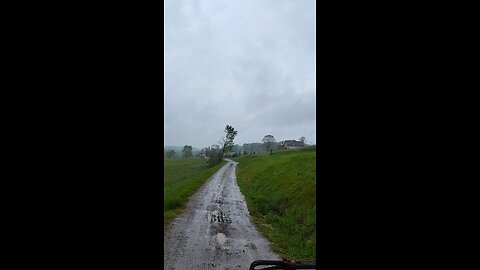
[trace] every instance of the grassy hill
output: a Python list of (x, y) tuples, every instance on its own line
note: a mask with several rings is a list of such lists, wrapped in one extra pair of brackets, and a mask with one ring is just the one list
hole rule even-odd
[(285, 258), (297, 260), (310, 260), (315, 259), (316, 245), (316, 146), (297, 150), (285, 150), (276, 152), (272, 155), (264, 154), (235, 158), (239, 163), (237, 169), (237, 180), (241, 190), (245, 197), (251, 215), (256, 226), (271, 243), (274, 250)]
[(211, 168), (208, 168), (206, 159), (198, 158), (191, 158), (187, 159), (164, 159), (164, 228), (173, 218), (184, 210), (184, 205), (190, 196), (194, 194), (210, 176), (214, 174), (220, 167), (224, 165), (226, 161), (223, 161), (219, 164)]

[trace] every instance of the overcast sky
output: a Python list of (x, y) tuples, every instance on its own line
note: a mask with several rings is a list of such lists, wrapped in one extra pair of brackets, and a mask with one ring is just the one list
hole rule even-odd
[(206, 147), (219, 142), (224, 134), (224, 129), (227, 124), (231, 125), (239, 132), (234, 143), (239, 144), (261, 141), (266, 134), (272, 134), (277, 141), (305, 137), (308, 143), (316, 143), (316, 27), (315, 0), (164, 0), (164, 144), (177, 146), (190, 145), (197, 148)]

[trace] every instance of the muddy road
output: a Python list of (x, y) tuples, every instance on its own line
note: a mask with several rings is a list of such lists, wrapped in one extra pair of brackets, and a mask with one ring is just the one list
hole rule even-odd
[(236, 182), (236, 163), (230, 160), (207, 181), (202, 188), (189, 199), (187, 212), (175, 219), (172, 224), (164, 239), (164, 252), (165, 269), (242, 269), (248, 269), (250, 264), (255, 260), (277, 260), (281, 258), (270, 250), (268, 241), (259, 234), (250, 219), (245, 200)]

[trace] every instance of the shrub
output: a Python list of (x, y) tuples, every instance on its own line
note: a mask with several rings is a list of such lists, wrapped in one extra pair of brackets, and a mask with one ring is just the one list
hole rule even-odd
[(223, 153), (222, 155), (221, 151), (217, 151), (215, 154), (210, 156), (207, 162), (209, 167), (212, 167), (218, 164), (222, 161), (223, 157)]

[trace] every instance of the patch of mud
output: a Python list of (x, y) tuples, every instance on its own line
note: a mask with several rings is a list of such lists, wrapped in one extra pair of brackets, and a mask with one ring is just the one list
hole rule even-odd
[(257, 249), (256, 245), (252, 243), (249, 243), (244, 246), (253, 250), (256, 250)]
[(210, 222), (213, 223), (217, 222), (220, 223), (232, 223), (232, 219), (227, 215), (221, 211), (214, 211), (210, 212)]

